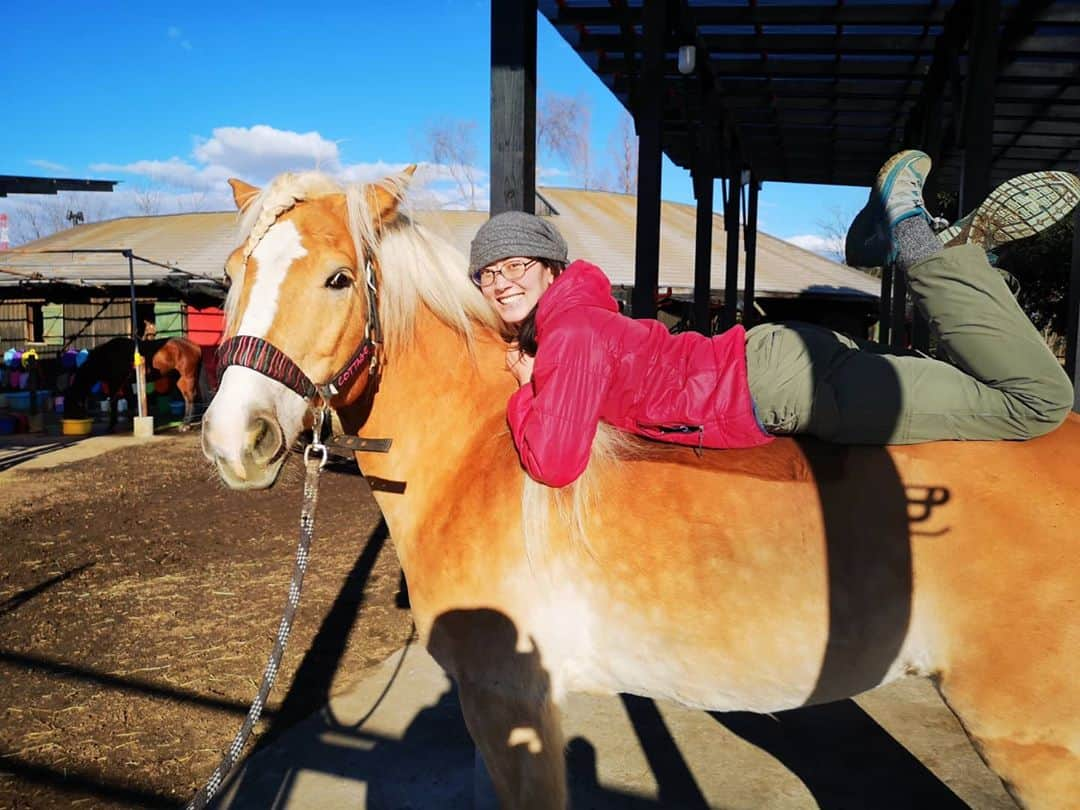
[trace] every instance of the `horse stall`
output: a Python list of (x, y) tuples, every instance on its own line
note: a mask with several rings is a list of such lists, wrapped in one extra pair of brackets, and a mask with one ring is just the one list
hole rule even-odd
[[(132, 235), (125, 227), (127, 219), (79, 226), (0, 254), (0, 352), (4, 359), (0, 373), (0, 412), (0, 431), (79, 434), (98, 429), (93, 420), (106, 421), (108, 430), (142, 410), (162, 425), (192, 421), (196, 386), (207, 400), (210, 389), (201, 365), (203, 357), (212, 357), (220, 333), (208, 327), (224, 295), (220, 279), (184, 270), (176, 259), (161, 262), (115, 244), (139, 244), (159, 253), (164, 249), (143, 226)], [(111, 372), (83, 384), (79, 374), (87, 358), (111, 344), (110, 359), (117, 341), (134, 335), (146, 343), (143, 352), (168, 347), (128, 380), (136, 357), (132, 346), (125, 358), (108, 361)], [(80, 384), (79, 414), (65, 413), (64, 394), (77, 380)], [(196, 322), (195, 334), (190, 337), (189, 318)], [(178, 367), (177, 351), (186, 358)], [(140, 385), (138, 373), (149, 378)], [(185, 254), (183, 261), (198, 262)], [(196, 374), (194, 384), (186, 376)]]

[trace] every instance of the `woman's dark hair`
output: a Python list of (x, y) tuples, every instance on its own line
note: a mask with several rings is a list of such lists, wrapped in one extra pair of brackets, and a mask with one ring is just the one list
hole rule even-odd
[[(531, 357), (535, 357), (537, 349), (536, 328), (535, 323), (538, 305), (536, 305), (518, 326), (516, 337), (518, 348), (525, 354)], [(540, 261), (551, 270), (553, 276), (557, 278), (565, 268), (565, 264), (545, 259)]]

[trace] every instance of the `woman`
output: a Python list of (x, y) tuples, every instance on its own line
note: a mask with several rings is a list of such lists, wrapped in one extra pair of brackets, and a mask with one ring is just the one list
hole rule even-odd
[(753, 447), (768, 442), (773, 434), (807, 433), (836, 443), (901, 444), (948, 439), (1025, 439), (1044, 434), (1061, 424), (1073, 403), (1072, 383), (978, 246), (971, 243), (943, 249), (922, 199), (922, 186), (931, 166), (928, 155), (908, 150), (891, 158), (879, 172), (866, 207), (854, 221), (847, 245), (867, 265), (897, 264), (907, 272), (911, 293), (949, 363), (911, 354), (899, 354), (808, 324), (764, 324), (746, 331), (739, 325), (711, 338), (695, 333), (669, 334), (660, 322), (620, 316), (608, 280), (600, 269), (581, 260), (567, 266), (567, 244), (547, 220), (518, 212), (499, 214), (480, 228), (470, 247), (470, 276), (516, 338), (507, 355), (508, 366), (521, 386), (508, 403), (508, 422), (523, 465), (532, 477), (556, 488), (572, 482), (584, 471), (599, 421), (653, 439), (707, 448)]

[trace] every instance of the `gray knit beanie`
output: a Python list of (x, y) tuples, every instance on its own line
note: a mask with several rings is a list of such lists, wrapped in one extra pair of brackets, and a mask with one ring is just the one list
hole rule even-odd
[(566, 241), (554, 226), (539, 216), (518, 211), (507, 211), (490, 218), (477, 232), (471, 243), (469, 269), (470, 274), (497, 261), (515, 256), (545, 259), (566, 264), (568, 252)]

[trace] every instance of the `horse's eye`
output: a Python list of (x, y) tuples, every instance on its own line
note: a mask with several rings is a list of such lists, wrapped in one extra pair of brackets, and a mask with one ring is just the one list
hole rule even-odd
[(347, 273), (342, 271), (338, 271), (327, 279), (325, 283), (326, 287), (331, 289), (338, 290), (344, 289), (350, 287), (353, 283), (351, 276)]

